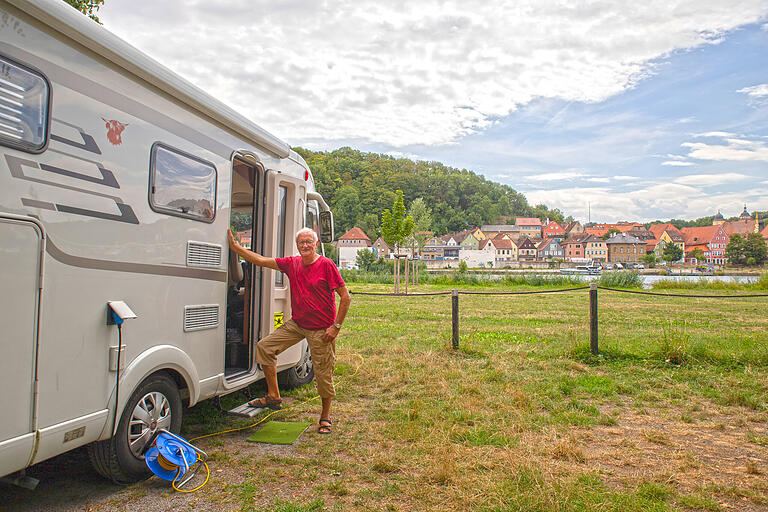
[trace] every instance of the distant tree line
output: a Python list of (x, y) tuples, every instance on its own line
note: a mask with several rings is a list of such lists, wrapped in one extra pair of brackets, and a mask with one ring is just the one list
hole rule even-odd
[(307, 162), (312, 170), (318, 192), (324, 196), (334, 213), (336, 233), (341, 234), (355, 226), (359, 227), (373, 240), (381, 234), (382, 212), (391, 207), (397, 198), (396, 190), (403, 190), (405, 207), (409, 209), (413, 201), (420, 197), (431, 213), (431, 223), (428, 230), (439, 235), (485, 224), (513, 222), (517, 216), (547, 218), (561, 222), (567, 220), (559, 209), (550, 209), (544, 204), (530, 205), (524, 195), (510, 187), (487, 180), (471, 171), (449, 167), (437, 162), (415, 161), (382, 154), (368, 153), (345, 147), (329, 152), (316, 152), (301, 148), (294, 148)]

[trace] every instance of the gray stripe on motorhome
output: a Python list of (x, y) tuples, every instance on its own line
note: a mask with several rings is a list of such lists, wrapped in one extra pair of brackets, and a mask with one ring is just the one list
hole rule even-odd
[[(0, 51), (18, 60), (43, 70), (50, 81), (60, 84), (90, 97), (105, 104), (120, 110), (176, 135), (221, 157), (227, 159), (231, 157), (233, 149), (155, 110), (69, 70), (4, 42), (0, 42)], [(145, 83), (149, 89), (155, 89), (155, 93), (174, 103), (176, 101), (165, 92), (159, 92), (150, 84)], [(186, 108), (185, 104), (179, 107)]]
[(181, 267), (166, 265), (156, 265), (114, 261), (80, 257), (65, 253), (54, 244), (49, 237), (46, 246), (46, 252), (56, 260), (64, 264), (76, 267), (89, 269), (131, 273), (145, 274), (208, 280), (225, 282), (228, 274), (224, 271), (207, 270), (196, 268)]
[(73, 154), (58, 150), (53, 149), (49, 146), (46, 152), (52, 152), (67, 156), (76, 159), (89, 163), (99, 166), (104, 164), (99, 162), (81, 157)]
[(107, 198), (112, 200), (119, 204), (123, 203), (122, 198), (89, 190), (62, 184), (38, 178), (26, 176), (23, 171), (23, 167), (25, 166), (40, 170), (40, 168), (37, 162), (16, 157), (11, 155), (4, 154), (6, 161), (12, 176), (16, 178), (33, 182), (45, 184), (60, 188), (79, 192), (95, 196)]
[(24, 206), (37, 208), (51, 210), (55, 211), (56, 209), (55, 205), (52, 203), (31, 199), (25, 198), (21, 198), (21, 201)]

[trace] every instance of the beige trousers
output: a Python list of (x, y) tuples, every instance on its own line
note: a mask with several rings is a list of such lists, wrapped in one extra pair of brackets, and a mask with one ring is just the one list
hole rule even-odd
[(336, 396), (332, 378), (335, 365), (335, 339), (329, 343), (322, 340), (325, 329), (317, 330), (311, 330), (303, 329), (290, 319), (272, 333), (259, 341), (256, 346), (255, 355), (255, 361), (262, 365), (276, 365), (278, 355), (291, 346), (305, 338), (308, 342), (313, 363), (318, 392), (321, 398), (331, 398)]

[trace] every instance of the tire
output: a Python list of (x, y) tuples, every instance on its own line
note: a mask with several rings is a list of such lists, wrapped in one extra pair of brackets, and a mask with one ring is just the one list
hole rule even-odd
[(179, 433), (182, 421), (182, 404), (178, 388), (173, 380), (164, 374), (156, 374), (149, 377), (140, 384), (128, 400), (119, 421), (117, 432), (111, 439), (88, 444), (89, 455), (96, 472), (118, 484), (130, 484), (147, 478), (152, 474), (146, 466), (142, 452), (147, 442), (156, 430), (163, 428), (174, 433)]
[(296, 366), (283, 371), (278, 374), (278, 380), (280, 385), (285, 388), (290, 389), (295, 388), (310, 383), (314, 378), (314, 368), (309, 347), (307, 340), (302, 340), (302, 355)]

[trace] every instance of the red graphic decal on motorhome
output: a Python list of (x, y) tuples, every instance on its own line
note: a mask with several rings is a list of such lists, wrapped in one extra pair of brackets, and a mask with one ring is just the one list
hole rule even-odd
[(101, 119), (105, 121), (107, 130), (107, 138), (111, 144), (115, 145), (119, 145), (122, 143), (122, 139), (121, 134), (129, 124), (124, 124), (116, 120), (107, 120), (103, 118)]

